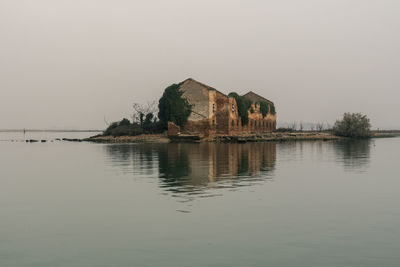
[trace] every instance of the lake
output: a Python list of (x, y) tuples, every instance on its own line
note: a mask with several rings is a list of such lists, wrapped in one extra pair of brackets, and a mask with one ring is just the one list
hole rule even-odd
[(18, 133), (0, 133), (0, 267), (47, 266), (242, 266), (400, 266), (400, 181), (399, 176), (400, 138), (379, 139), (341, 142), (305, 142), (222, 144), (209, 143), (193, 144), (102, 144), (61, 142), (31, 143), (11, 141), (25, 139)]

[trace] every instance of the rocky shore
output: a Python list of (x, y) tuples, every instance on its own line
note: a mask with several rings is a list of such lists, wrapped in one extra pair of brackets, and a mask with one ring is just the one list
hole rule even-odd
[(315, 141), (319, 140), (324, 141), (341, 139), (341, 138), (325, 132), (296, 132), (294, 133), (273, 133), (259, 134), (237, 135), (232, 136), (224, 135), (218, 135), (210, 137), (201, 137), (197, 135), (193, 135), (181, 134), (183, 135), (169, 137), (163, 134), (159, 134), (131, 136), (121, 136), (117, 137), (109, 136), (96, 136), (85, 139), (82, 140), (97, 143), (158, 143), (181, 142), (231, 142), (235, 143), (254, 142), (294, 141), (301, 140)]
[[(273, 133), (255, 134), (231, 135), (220, 135), (204, 137), (198, 135), (182, 134), (175, 136), (167, 136), (167, 134), (145, 134), (134, 136), (120, 136), (116, 137), (110, 136), (98, 135), (83, 139), (71, 138), (41, 139), (9, 140), (12, 142), (18, 142), (18, 141), (30, 143), (34, 143), (41, 142), (41, 143), (57, 141), (76, 142), (110, 143), (159, 143), (182, 142), (198, 143), (203, 142), (228, 142), (235, 143), (258, 142), (273, 142), (296, 141), (323, 141), (347, 139), (348, 138), (336, 136), (328, 132), (271, 132)], [(400, 131), (373, 131), (371, 138), (385, 138), (400, 137)]]
[(82, 139), (82, 141), (85, 141), (97, 143), (168, 143), (171, 141), (170, 140), (166, 135), (162, 134), (141, 134), (143, 135), (131, 136), (120, 136), (116, 137), (110, 136), (104, 136), (100, 135), (91, 137), (90, 138)]

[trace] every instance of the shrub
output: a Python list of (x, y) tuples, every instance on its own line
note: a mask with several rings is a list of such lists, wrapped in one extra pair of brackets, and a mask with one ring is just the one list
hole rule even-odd
[(139, 135), (143, 133), (143, 131), (141, 127), (137, 125), (128, 125), (130, 126), (124, 125), (126, 126), (119, 126), (111, 130), (111, 135), (115, 137), (120, 136), (132, 136)]
[(130, 121), (128, 119), (124, 118), (119, 122), (119, 126), (127, 126), (131, 125)]
[(114, 122), (112, 123), (111, 123), (103, 133), (105, 135), (111, 135), (111, 131), (117, 127), (119, 126), (119, 122)]
[(372, 136), (370, 130), (371, 126), (369, 118), (367, 116), (360, 113), (345, 113), (342, 120), (337, 120), (333, 128), (334, 134), (338, 136), (348, 137), (353, 138), (364, 138)]
[(274, 132), (293, 132), (293, 129), (292, 128), (288, 128), (280, 127), (281, 128), (277, 128)]
[(160, 121), (156, 121), (147, 124), (145, 123), (143, 127), (144, 134), (145, 133), (150, 134), (154, 134), (163, 133), (165, 130), (163, 123)]
[(118, 122), (114, 122), (110, 124), (107, 129), (103, 132), (103, 135), (108, 136), (117, 136), (130, 135), (134, 136), (135, 135), (142, 134), (143, 132), (139, 125), (135, 124), (131, 124), (131, 123), (128, 119), (124, 118), (124, 119)]
[(192, 107), (186, 99), (182, 97), (183, 92), (180, 89), (180, 84), (173, 84), (166, 88), (162, 96), (159, 101), (159, 111), (158, 116), (165, 130), (169, 121), (174, 123), (180, 126), (180, 127), (184, 127), (192, 111)]

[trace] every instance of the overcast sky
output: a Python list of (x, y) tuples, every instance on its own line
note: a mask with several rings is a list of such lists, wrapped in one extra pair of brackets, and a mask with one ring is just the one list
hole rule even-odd
[(105, 128), (104, 120), (113, 121), (129, 116), (132, 110), (132, 103), (158, 100), (166, 86), (191, 77), (227, 93), (234, 91), (242, 93), (252, 90), (275, 102), (279, 122), (303, 121), (308, 122), (333, 122), (345, 112), (361, 112), (369, 116), (374, 127), (400, 127), (399, 111), (400, 89), (400, 0), (241, 0), (147, 0), (143, 1), (125, 0), (0, 0), (0, 129), (21, 128)]

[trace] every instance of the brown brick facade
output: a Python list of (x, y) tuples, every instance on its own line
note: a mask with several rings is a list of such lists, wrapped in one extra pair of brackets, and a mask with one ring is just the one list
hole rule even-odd
[[(260, 106), (253, 104), (252, 107), (253, 112), (248, 111), (249, 122), (248, 125), (242, 125), (241, 119), (238, 115), (237, 103), (235, 99), (226, 95), (211, 87), (191, 79), (187, 79), (182, 84), (180, 89), (183, 91), (183, 96), (193, 105), (193, 109), (188, 121), (183, 130), (189, 133), (207, 136), (212, 135), (234, 135), (254, 133), (262, 133), (271, 132), (276, 129), (276, 114), (273, 115), (268, 113), (264, 118), (260, 111)], [(244, 96), (254, 102), (259, 101), (264, 101), (273, 105), (272, 102), (250, 91)]]

